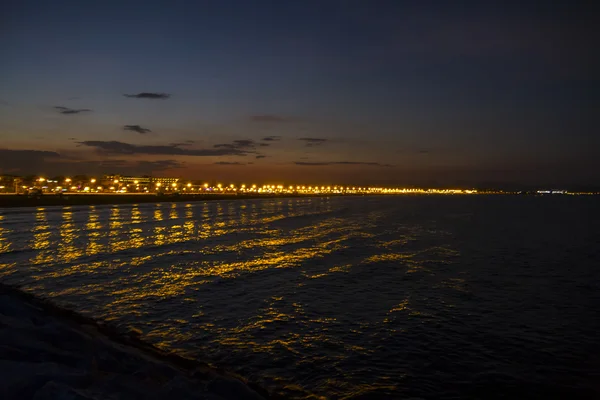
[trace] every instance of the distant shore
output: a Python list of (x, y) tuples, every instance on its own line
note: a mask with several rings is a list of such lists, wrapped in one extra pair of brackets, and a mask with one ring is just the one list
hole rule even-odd
[[(14, 194), (0, 195), (0, 208), (55, 206), (94, 205), (117, 204), (158, 203), (162, 202), (183, 202), (215, 200), (255, 199), (270, 198), (299, 197), (322, 197), (323, 195), (288, 194), (284, 195), (270, 194), (193, 194), (171, 195), (145, 194), (72, 194), (66, 193), (61, 196), (53, 194), (49, 194), (38, 196), (30, 196), (22, 194), (18, 195)], [(326, 196), (337, 196), (334, 194), (329, 194)]]

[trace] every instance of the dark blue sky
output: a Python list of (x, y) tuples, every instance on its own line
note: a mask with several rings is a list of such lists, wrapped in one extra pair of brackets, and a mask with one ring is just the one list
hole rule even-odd
[(592, 9), (569, 1), (550, 5), (529, 3), (507, 5), (502, 2), (306, 1), (9, 1), (2, 12), (0, 46), (4, 61), (0, 65), (0, 173), (146, 173), (232, 180), (274, 180), (451, 185), (508, 182), (536, 184), (600, 184), (600, 163), (595, 154), (600, 144), (593, 113), (598, 107), (598, 52), (592, 38), (597, 19)]

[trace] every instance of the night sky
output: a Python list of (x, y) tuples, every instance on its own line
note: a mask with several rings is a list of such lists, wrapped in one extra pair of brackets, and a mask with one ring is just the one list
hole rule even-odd
[(594, 111), (599, 110), (598, 43), (594, 36), (598, 20), (590, 2), (501, 2), (336, 0), (302, 1), (176, 1), (46, 1), (15, 0), (3, 3), (0, 21), (0, 173), (25, 174), (121, 173), (263, 183), (267, 181), (448, 186), (453, 185), (595, 185), (600, 183), (600, 140)]

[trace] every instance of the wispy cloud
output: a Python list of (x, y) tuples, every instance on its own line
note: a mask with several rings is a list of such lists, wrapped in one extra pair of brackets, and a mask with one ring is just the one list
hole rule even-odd
[(326, 142), (327, 142), (327, 139), (320, 138), (316, 138), (304, 137), (305, 138), (301, 138), (297, 139), (300, 141), (304, 141), (305, 142), (307, 147), (312, 147), (321, 145)]
[(257, 159), (260, 159), (268, 157), (265, 155), (258, 155), (254, 157)]
[(250, 120), (254, 122), (269, 122), (274, 123), (289, 122), (293, 120), (292, 118), (278, 115), (267, 114), (264, 114), (260, 115), (254, 115), (250, 116)]
[(247, 149), (239, 148), (229, 148), (193, 149), (181, 148), (180, 146), (168, 145), (138, 145), (117, 141), (83, 141), (78, 143), (85, 146), (94, 148), (103, 153), (110, 154), (127, 154), (170, 155), (193, 156), (223, 156), (230, 155), (243, 156), (251, 153)]
[(233, 162), (219, 161), (221, 162), (216, 162), (213, 164), (218, 165), (246, 165), (243, 163), (237, 162)]
[(125, 97), (143, 99), (167, 99), (171, 97), (171, 95), (166, 93), (140, 92), (142, 93), (134, 94), (124, 94)]
[(360, 162), (346, 161), (324, 162), (302, 162), (298, 161), (293, 163), (302, 166), (319, 166), (342, 165), (354, 165), (371, 166), (388, 167), (393, 166), (389, 164), (384, 164), (376, 162)]
[(142, 134), (144, 134), (152, 132), (150, 129), (144, 128), (143, 128), (139, 125), (126, 125), (122, 128), (125, 130), (136, 132)]
[(83, 112), (90, 112), (93, 110), (89, 109), (72, 109), (67, 107), (61, 106), (55, 106), (54, 108), (58, 110), (62, 114), (77, 114)]
[(161, 170), (181, 168), (186, 164), (173, 160), (157, 160), (155, 161), (138, 161), (137, 164), (138, 167), (144, 169)]
[(257, 144), (252, 140), (246, 139), (242, 139), (240, 140), (235, 140), (231, 143), (227, 143), (217, 144), (212, 147), (216, 148), (237, 149), (253, 149), (255, 148)]
[(261, 139), (263, 141), (277, 141), (281, 140), (281, 136), (267, 136)]

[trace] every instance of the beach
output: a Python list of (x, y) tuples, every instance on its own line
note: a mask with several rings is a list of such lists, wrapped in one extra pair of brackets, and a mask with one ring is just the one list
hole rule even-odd
[(100, 398), (123, 399), (163, 399), (169, 397), (180, 399), (232, 400), (261, 400), (273, 398), (266, 391), (236, 375), (200, 362), (162, 351), (138, 339), (136, 332), (120, 332), (116, 329), (58, 306), (13, 287), (0, 284), (0, 336), (2, 340), (0, 355), (3, 377), (0, 387), (0, 396), (4, 399), (96, 399)]

